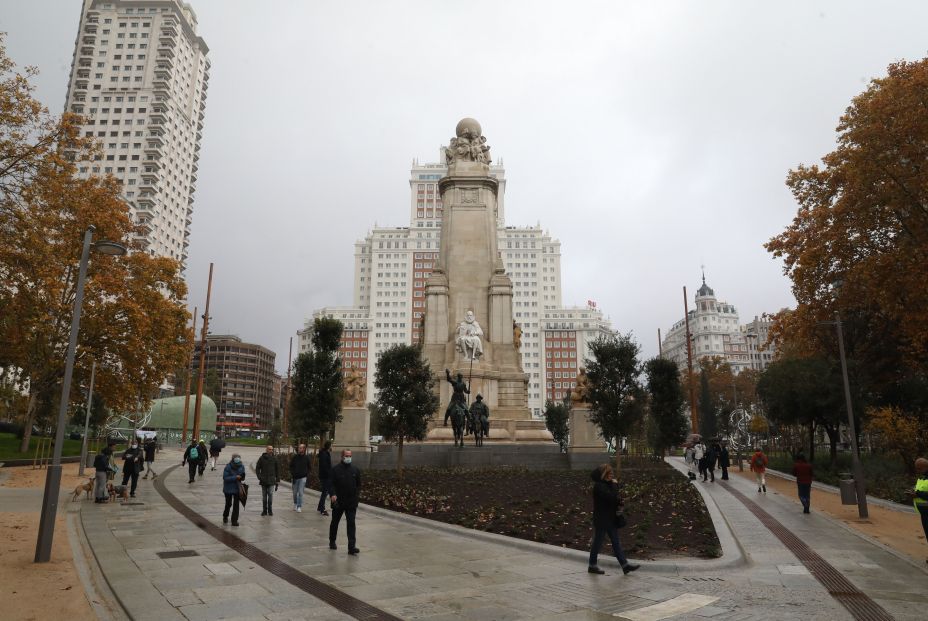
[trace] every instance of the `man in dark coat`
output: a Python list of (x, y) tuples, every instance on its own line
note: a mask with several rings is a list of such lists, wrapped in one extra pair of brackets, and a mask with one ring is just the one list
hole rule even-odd
[(722, 471), (722, 480), (729, 480), (728, 473), (728, 469), (730, 466), (730, 458), (728, 449), (726, 444), (722, 444), (719, 453), (719, 465)]
[(273, 516), (272, 506), (273, 492), (277, 490), (280, 481), (279, 464), (274, 452), (274, 446), (268, 445), (265, 453), (260, 456), (255, 466), (255, 472), (259, 481), (262, 491), (262, 516)]
[(225, 446), (224, 440), (217, 436), (210, 441), (209, 450), (211, 471), (214, 471), (218, 462), (218, 458), (222, 450)]
[(134, 498), (141, 469), (144, 465), (144, 455), (141, 449), (139, 448), (137, 439), (133, 439), (129, 449), (124, 452), (122, 458), (124, 463), (122, 485), (126, 486), (131, 477), (131, 487), (130, 496)]
[(182, 465), (187, 464), (188, 466), (189, 479), (188, 483), (192, 484), (195, 479), (199, 462), (199, 448), (196, 440), (192, 439), (190, 444), (185, 450), (182, 461)]
[(811, 464), (805, 460), (803, 453), (799, 452), (796, 456), (792, 472), (796, 479), (798, 492), (798, 496), (803, 507), (803, 513), (810, 514), (811, 488), (813, 477), (813, 468)]
[(106, 503), (108, 499), (107, 485), (109, 473), (113, 471), (110, 462), (112, 452), (112, 448), (108, 445), (95, 457), (93, 465), (95, 472), (95, 503)]
[(706, 480), (705, 475), (708, 474), (711, 482), (714, 482), (714, 472), (719, 456), (720, 449), (718, 443), (712, 443), (705, 456), (705, 461), (704, 481)]
[(157, 442), (155, 437), (146, 439), (143, 445), (144, 457), (145, 458), (146, 474), (142, 478), (147, 479), (150, 473), (153, 479), (157, 478), (157, 474), (152, 468), (155, 457)]
[(337, 549), (336, 540), (339, 522), (344, 513), (347, 523), (348, 551), (349, 555), (356, 555), (360, 552), (356, 545), (356, 535), (355, 520), (356, 512), (359, 502), (359, 494), (361, 486), (361, 477), (360, 470), (351, 464), (353, 453), (349, 450), (342, 450), (342, 461), (331, 469), (331, 485), (332, 489), (330, 498), (332, 506), (332, 518), (329, 533), (329, 547), (333, 550)]
[(588, 573), (602, 574), (606, 572), (598, 566), (598, 554), (604, 539), (608, 536), (611, 542), (614, 554), (625, 575), (636, 570), (641, 566), (629, 562), (620, 544), (616, 522), (618, 509), (624, 504), (618, 495), (618, 486), (611, 466), (607, 463), (596, 468), (591, 474), (593, 485), (592, 493), (593, 499), (593, 522), (594, 534), (592, 542), (588, 567)]
[(326, 441), (322, 449), (319, 453), (319, 468), (320, 490), (320, 497), (317, 510), (322, 516), (328, 516), (329, 514), (325, 507), (325, 502), (331, 493), (331, 487), (330, 482), (332, 466), (331, 461), (331, 441)]

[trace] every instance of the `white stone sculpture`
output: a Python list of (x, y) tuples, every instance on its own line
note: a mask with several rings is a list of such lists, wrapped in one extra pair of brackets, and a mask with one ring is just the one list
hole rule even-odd
[(491, 163), (490, 149), (486, 142), (486, 138), (481, 135), (482, 130), (477, 120), (466, 118), (460, 121), (456, 128), (456, 136), (451, 139), (445, 151), (446, 162), (449, 166), (457, 161), (479, 162), (487, 165)]
[(484, 334), (479, 324), (476, 320), (473, 311), (468, 310), (465, 315), (465, 319), (460, 323), (457, 329), (456, 345), (458, 351), (464, 354), (466, 358), (473, 360), (478, 358), (483, 354), (483, 350), (481, 338)]

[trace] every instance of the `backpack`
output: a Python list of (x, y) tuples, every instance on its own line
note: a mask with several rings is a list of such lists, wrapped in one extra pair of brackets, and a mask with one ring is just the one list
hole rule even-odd
[(191, 447), (189, 451), (189, 459), (192, 460), (197, 460), (199, 457), (199, 453), (197, 447)]
[(755, 467), (766, 467), (767, 463), (766, 456), (762, 455), (755, 454), (752, 460), (752, 465)]

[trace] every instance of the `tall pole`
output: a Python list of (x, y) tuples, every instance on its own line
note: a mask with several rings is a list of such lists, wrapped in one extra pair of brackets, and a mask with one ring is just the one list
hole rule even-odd
[(835, 312), (835, 317), (838, 339), (840, 359), (842, 368), (843, 382), (852, 450), (852, 457), (858, 505), (859, 518), (868, 518), (868, 510), (866, 496), (866, 488), (862, 466), (858, 452), (858, 447), (855, 422), (853, 414), (843, 336), (842, 324), (839, 313)]
[(94, 360), (92, 364), (92, 370), (86, 406), (84, 432), (82, 441), (81, 454), (78, 476), (84, 476), (84, 472), (87, 458), (88, 440), (89, 421), (92, 404), (93, 390), (94, 386), (96, 361)]
[(198, 382), (193, 425), (192, 440), (198, 440), (200, 432), (200, 420), (204, 379), (206, 356), (206, 347), (208, 331), (209, 317), (209, 310), (213, 269), (213, 263), (210, 263), (208, 286), (205, 310), (202, 327), (200, 353)]
[(683, 290), (685, 317), (685, 328), (686, 334), (685, 336), (687, 351), (688, 382), (691, 408), (691, 425), (693, 434), (698, 432), (698, 415), (693, 382), (692, 348), (688, 317), (688, 301), (686, 288), (684, 285)]
[(291, 377), (292, 357), (292, 343), (293, 339), (291, 335), (290, 340), (288, 358), (287, 381), (285, 392), (283, 419), (283, 436), (285, 441), (289, 440), (288, 431), (288, 420), (289, 412), (290, 390)]
[(80, 323), (86, 275), (92, 238), (95, 227), (89, 226), (85, 233), (76, 288), (69, 342), (66, 355), (66, 363), (60, 400), (52, 464), (48, 467), (39, 526), (37, 543), (34, 562), (46, 562), (50, 560), (61, 480), (61, 456), (64, 438), (64, 430), (74, 364), (75, 354)]
[(658, 338), (659, 354), (659, 358), (663, 358), (662, 352), (662, 348), (661, 331), (659, 327), (657, 331), (658, 333)]
[(195, 307), (192, 319), (191, 335), (187, 342), (190, 347), (191, 357), (187, 367), (187, 374), (185, 385), (185, 398), (183, 415), (182, 434), (182, 444), (186, 446), (187, 438), (187, 433), (189, 412), (190, 390), (190, 386), (192, 377), (194, 348), (192, 346), (192, 342), (195, 337), (197, 312), (197, 307)]

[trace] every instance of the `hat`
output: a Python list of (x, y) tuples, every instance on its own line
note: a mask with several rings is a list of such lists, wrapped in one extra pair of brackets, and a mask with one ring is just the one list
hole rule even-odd
[(482, 395), (478, 393), (475, 398), (477, 400), (482, 400)]

